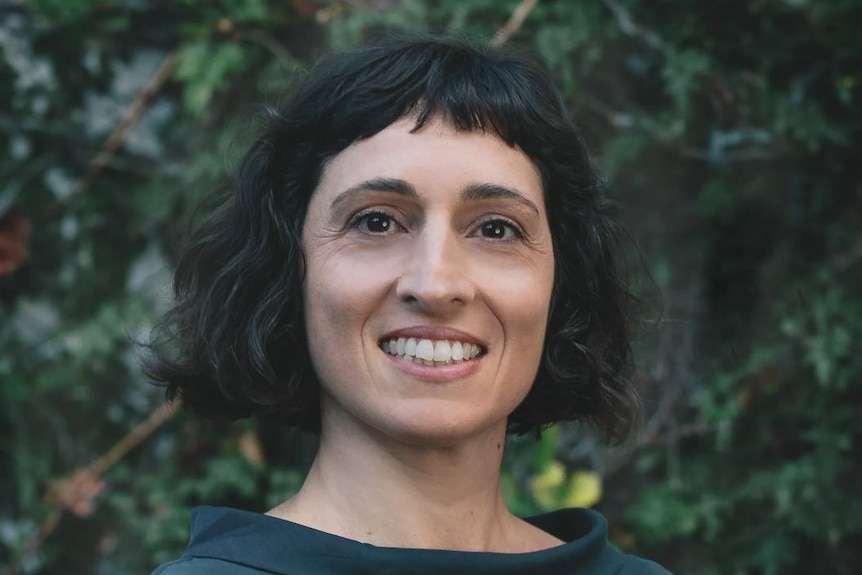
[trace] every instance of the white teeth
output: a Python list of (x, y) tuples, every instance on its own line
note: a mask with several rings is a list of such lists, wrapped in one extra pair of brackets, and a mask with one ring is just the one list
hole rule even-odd
[(461, 343), (456, 341), (451, 346), (451, 360), (455, 361), (459, 361), (464, 359), (463, 347)]
[(416, 358), (430, 361), (434, 359), (434, 347), (431, 340), (425, 339), (420, 339), (417, 344), (416, 353)]
[(389, 354), (413, 360), (417, 363), (428, 365), (435, 365), (446, 364), (456, 361), (469, 360), (478, 356), (481, 351), (480, 347), (474, 344), (456, 341), (422, 339), (401, 337), (388, 339), (382, 342), (380, 346), (383, 351)]
[(439, 341), (434, 348), (433, 360), (439, 362), (449, 362), (451, 359), (451, 347), (448, 341)]

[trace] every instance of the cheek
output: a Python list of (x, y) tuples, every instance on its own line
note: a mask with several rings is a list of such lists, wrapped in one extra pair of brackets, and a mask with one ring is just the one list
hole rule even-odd
[(383, 258), (364, 258), (347, 250), (334, 250), (330, 253), (310, 254), (307, 258), (307, 271), (304, 288), (306, 316), (310, 337), (324, 337), (328, 340), (335, 339), (354, 339), (358, 336), (357, 331), (379, 305), (386, 293), (391, 280), (385, 271), (393, 269)]
[(510, 275), (507, 280), (498, 282), (494, 304), (495, 314), (501, 323), (507, 357), (505, 359), (508, 370), (532, 381), (539, 364), (544, 343), (551, 296), (553, 276), (551, 271), (543, 271), (539, 273), (532, 272), (519, 275)]
[(531, 266), (512, 267), (507, 275), (500, 278), (489, 287), (491, 294), (496, 292), (498, 304), (506, 308), (500, 312), (503, 319), (508, 318), (513, 328), (517, 327), (516, 333), (510, 334), (527, 337), (539, 334), (543, 334), (549, 309), (553, 278), (553, 266)]
[(522, 296), (511, 313), (512, 323), (507, 329), (507, 337), (516, 345), (517, 353), (522, 360), (528, 360), (537, 362), (543, 348), (549, 309), (548, 299), (544, 295), (536, 298), (538, 288), (535, 292), (526, 297)]

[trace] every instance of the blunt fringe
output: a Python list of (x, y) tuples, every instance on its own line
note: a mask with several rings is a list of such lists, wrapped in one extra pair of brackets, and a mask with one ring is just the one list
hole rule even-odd
[(632, 359), (627, 314), (631, 296), (619, 272), (618, 255), (622, 235), (582, 138), (573, 124), (562, 98), (540, 65), (523, 54), (499, 48), (478, 47), (459, 40), (433, 36), (400, 36), (320, 60), (279, 107), (268, 108), (264, 129), (235, 169), (225, 199), (190, 237), (180, 255), (174, 278), (175, 305), (158, 326), (150, 343), (152, 357), (143, 367), (152, 381), (165, 386), (168, 400), (181, 399), (184, 405), (211, 417), (234, 419), (254, 415), (269, 416), (305, 430), (320, 430), (319, 384), (309, 358), (301, 300), (304, 265), (300, 238), (307, 207), (327, 161), (353, 143), (371, 137), (402, 117), (415, 118), (414, 132), (438, 116), (458, 130), (492, 132), (530, 157), (540, 169), (555, 258), (555, 277), (542, 361), (532, 390), (509, 419), (509, 432), (526, 433), (560, 421), (583, 421), (614, 442), (624, 441), (639, 421), (640, 403), (630, 379)]

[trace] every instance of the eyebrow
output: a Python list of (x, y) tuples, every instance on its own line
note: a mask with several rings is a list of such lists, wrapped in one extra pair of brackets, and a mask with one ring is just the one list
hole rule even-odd
[(513, 189), (495, 184), (472, 184), (467, 186), (462, 192), (461, 196), (462, 200), (469, 201), (496, 199), (514, 200), (528, 207), (538, 216), (540, 212), (536, 204), (527, 198), (521, 193)]
[(411, 198), (417, 198), (418, 195), (414, 186), (408, 182), (400, 179), (380, 178), (375, 178), (360, 183), (350, 187), (336, 196), (330, 205), (330, 209), (334, 209), (339, 204), (345, 201), (351, 197), (361, 192), (371, 191), (392, 193)]
[[(398, 195), (415, 199), (419, 196), (414, 186), (405, 180), (388, 178), (373, 178), (350, 187), (336, 196), (330, 205), (330, 209), (334, 209), (338, 205), (358, 193), (371, 191), (393, 193)], [(497, 184), (483, 183), (485, 184), (469, 184), (461, 193), (461, 201), (477, 201), (495, 199), (513, 200), (529, 208), (539, 216), (540, 212), (536, 204), (517, 191)]]

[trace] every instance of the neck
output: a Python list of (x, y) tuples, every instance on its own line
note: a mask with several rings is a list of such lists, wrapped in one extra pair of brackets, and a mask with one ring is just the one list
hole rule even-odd
[(506, 428), (493, 429), (455, 445), (429, 448), (403, 444), (366, 429), (335, 429), (324, 421), (319, 452), (302, 488), (294, 497), (269, 513), (329, 533), (380, 546), (510, 552), (532, 550), (547, 546), (540, 541), (542, 535), (511, 514), (503, 501), (499, 485), (499, 474)]

